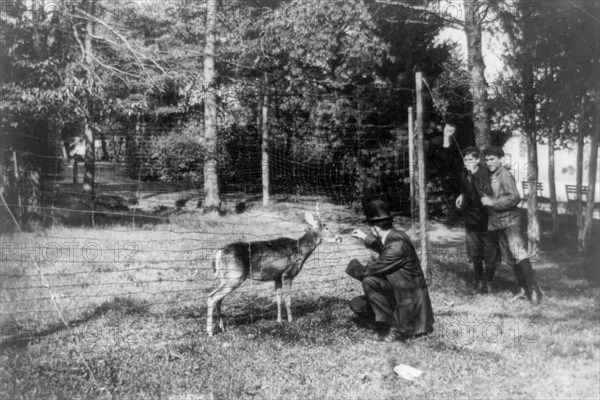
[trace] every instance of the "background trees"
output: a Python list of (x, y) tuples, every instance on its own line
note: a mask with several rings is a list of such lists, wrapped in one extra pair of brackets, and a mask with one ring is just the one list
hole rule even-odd
[[(536, 142), (541, 141), (562, 145), (579, 136), (579, 143), (596, 138), (598, 96), (597, 5), (587, 2), (530, 3), (517, 1), (465, 2), (458, 8), (438, 8), (431, 2), (324, 1), (326, 0), (132, 3), (132, 8), (110, 0), (83, 0), (46, 6), (40, 1), (18, 1), (2, 15), (2, 123), (4, 147), (22, 151), (40, 171), (58, 155), (56, 143), (75, 137), (87, 137), (88, 193), (93, 194), (94, 142), (119, 131), (127, 138), (129, 153), (126, 159), (131, 177), (140, 180), (186, 180), (205, 189), (204, 206), (218, 207), (220, 192), (236, 189), (257, 193), (268, 177), (267, 191), (293, 193), (324, 188), (347, 202), (380, 195), (400, 207), (406, 192), (403, 181), (408, 173), (405, 139), (408, 107), (414, 103), (414, 71), (422, 70), (432, 94), (426, 97), (430, 198), (444, 204), (456, 185), (446, 163), (438, 157), (439, 124), (450, 118), (460, 126), (459, 146), (492, 142), (489, 116), (488, 85), (493, 89), (494, 128), (507, 132), (520, 131), (529, 138), (530, 165), (536, 165)], [(497, 82), (486, 82), (481, 38), (486, 29), (492, 29), (508, 43), (504, 54), (507, 67)], [(438, 33), (447, 26), (462, 29), (467, 37), (468, 61), (463, 63), (451, 43), (435, 44)], [(539, 241), (534, 190), (529, 204), (531, 240)], [(586, 234), (583, 204), (579, 209), (582, 248)], [(529, 179), (536, 182), (537, 169), (532, 167)], [(210, 158), (218, 165), (204, 170)], [(593, 212), (593, 198), (585, 210)]]
[[(515, 6), (500, 8), (502, 31), (508, 38), (504, 51), (507, 68), (498, 81), (498, 96), (499, 114), (507, 121), (505, 128), (520, 132), (528, 138), (528, 182), (533, 186), (538, 180), (537, 142), (549, 143), (552, 163), (554, 145), (564, 146), (576, 140), (579, 155), (582, 155), (584, 138), (590, 138), (592, 146), (588, 185), (592, 191), (596, 181), (597, 133), (598, 91), (599, 57), (597, 45), (600, 38), (598, 26), (599, 5), (592, 2), (575, 2), (537, 3), (535, 8), (528, 2), (516, 2)], [(536, 244), (540, 237), (537, 219), (537, 195), (533, 189), (528, 197), (528, 232), (530, 241)], [(589, 231), (585, 229), (583, 206), (580, 201), (577, 212), (579, 234), (578, 247), (583, 250), (589, 246)], [(555, 227), (555, 233), (558, 226), (553, 170), (551, 165), (550, 183)], [(594, 194), (590, 191), (588, 202), (589, 222), (593, 211)], [(577, 183), (581, 187), (583, 162), (578, 162)]]

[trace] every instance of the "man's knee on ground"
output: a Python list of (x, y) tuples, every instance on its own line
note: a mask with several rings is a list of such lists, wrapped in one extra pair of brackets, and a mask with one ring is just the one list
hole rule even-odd
[(375, 315), (373, 310), (366, 296), (362, 295), (364, 296), (359, 296), (354, 298), (349, 302), (349, 306), (352, 311), (360, 318), (366, 321), (375, 322)]
[(349, 306), (351, 310), (357, 314), (361, 315), (367, 313), (368, 309), (368, 301), (365, 295), (361, 296), (355, 297), (349, 302)]

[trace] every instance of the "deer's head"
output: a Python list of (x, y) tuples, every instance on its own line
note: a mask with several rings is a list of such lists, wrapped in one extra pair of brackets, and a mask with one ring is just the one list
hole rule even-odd
[(316, 211), (317, 211), (316, 215), (306, 211), (304, 217), (310, 228), (310, 230), (318, 234), (319, 242), (323, 240), (330, 243), (337, 242), (342, 242), (342, 238), (337, 233), (330, 231), (326, 225), (322, 220), (320, 216), (319, 207), (317, 202)]

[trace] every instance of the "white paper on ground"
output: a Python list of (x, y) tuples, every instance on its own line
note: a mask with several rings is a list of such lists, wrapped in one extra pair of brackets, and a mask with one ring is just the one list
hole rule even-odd
[(400, 377), (412, 381), (421, 376), (421, 375), (425, 372), (418, 369), (417, 369), (405, 364), (399, 364), (394, 368), (394, 372)]

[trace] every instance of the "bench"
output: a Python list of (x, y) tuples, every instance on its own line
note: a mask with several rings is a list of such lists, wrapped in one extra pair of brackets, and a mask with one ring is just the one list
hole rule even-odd
[[(575, 185), (565, 185), (565, 188), (568, 202), (575, 202), (578, 200), (577, 193), (577, 186)], [(581, 195), (583, 203), (587, 202), (587, 198), (589, 189), (588, 186), (581, 186)]]
[[(522, 188), (525, 199), (528, 195), (528, 181), (522, 181)], [(543, 193), (543, 183), (539, 182), (537, 182), (536, 188), (537, 186), (538, 197), (542, 197)]]
[[(567, 198), (567, 210), (571, 210), (574, 212), (576, 209), (576, 204), (578, 200), (577, 185), (565, 185), (566, 194)], [(581, 186), (581, 199), (583, 204), (586, 204), (589, 190), (589, 186)]]
[[(528, 194), (529, 190), (528, 181), (522, 181), (522, 187), (523, 195), (522, 202), (524, 205), (527, 201)], [(543, 196), (543, 183), (539, 182), (537, 182), (536, 187), (537, 191), (538, 201), (546, 199)]]

